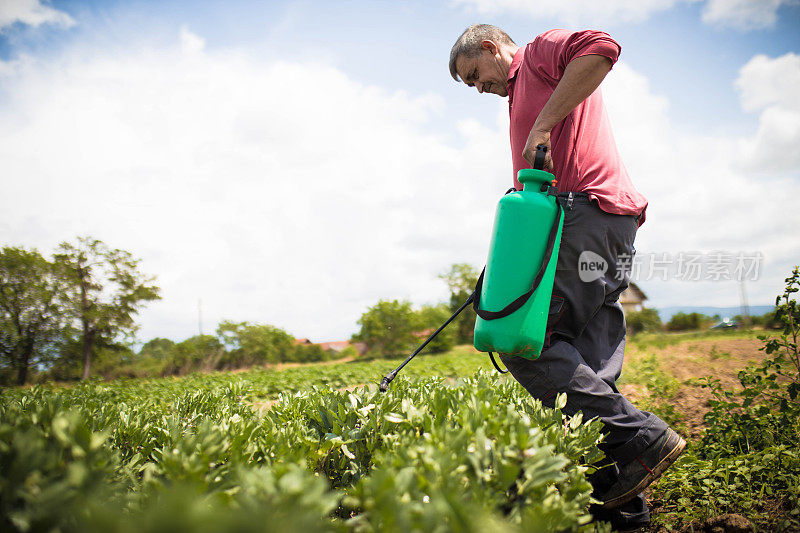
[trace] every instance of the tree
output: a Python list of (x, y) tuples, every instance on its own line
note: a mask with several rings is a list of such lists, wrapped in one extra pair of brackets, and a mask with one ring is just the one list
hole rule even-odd
[(140, 356), (164, 361), (169, 359), (172, 355), (175, 346), (175, 342), (169, 339), (163, 338), (153, 338), (142, 346), (139, 352)]
[(674, 314), (666, 326), (667, 331), (674, 331), (697, 330), (705, 326), (714, 319), (706, 315), (694, 312), (686, 314), (687, 313), (679, 312)]
[[(777, 313), (777, 307), (762, 315), (750, 317), (753, 326), (759, 326), (765, 329), (783, 329), (783, 324), (779, 319)], [(733, 319), (742, 322), (740, 315), (736, 315)]]
[(331, 360), (335, 357), (342, 357), (340, 353), (336, 354), (331, 350), (325, 350), (318, 344), (301, 345), (303, 344), (294, 346), (291, 355), (291, 360), (298, 362), (310, 362)]
[(217, 330), (217, 335), (229, 351), (229, 366), (236, 367), (268, 363), (276, 363), (292, 359), (294, 355), (294, 337), (282, 329), (266, 324), (253, 324), (246, 322), (236, 323), (229, 321), (222, 321)]
[[(423, 342), (430, 334), (441, 326), (452, 314), (447, 305), (443, 303), (435, 306), (423, 306), (416, 314), (417, 325), (416, 329), (419, 343)], [(453, 322), (449, 326), (442, 331), (426, 346), (425, 350), (431, 353), (441, 353), (450, 350), (455, 343), (456, 335), (455, 329), (451, 329)]]
[(225, 356), (226, 352), (224, 347), (217, 338), (212, 335), (196, 335), (176, 344), (173, 349), (172, 358), (166, 366), (165, 371), (171, 374), (178, 374), (203, 369), (214, 369)]
[(644, 308), (640, 311), (629, 311), (625, 316), (627, 327), (631, 334), (642, 332), (656, 331), (660, 330), (662, 326), (662, 322), (656, 309)]
[(412, 348), (416, 340), (414, 333), (417, 320), (409, 302), (394, 300), (390, 301), (380, 300), (377, 304), (369, 308), (357, 322), (361, 327), (360, 332), (353, 336), (353, 340), (365, 343), (369, 352), (382, 357), (398, 356)]
[(22, 248), (4, 247), (0, 252), (0, 358), (16, 373), (15, 380), (20, 385), (26, 382), (31, 365), (50, 363), (57, 355), (58, 349), (65, 339), (67, 319), (65, 310), (59, 298), (65, 287), (65, 278), (55, 265), (44, 258), (35, 250), (28, 251)]
[[(464, 303), (474, 290), (479, 274), (471, 265), (464, 263), (458, 263), (452, 265), (449, 271), (438, 276), (446, 282), (450, 290), (450, 314), (454, 312)], [(476, 314), (472, 308), (468, 307), (447, 327), (455, 330), (455, 342), (462, 344), (467, 343), (472, 344)]]
[(98, 342), (111, 344), (119, 337), (132, 336), (138, 327), (133, 319), (145, 302), (159, 299), (159, 288), (153, 284), (154, 279), (139, 272), (138, 267), (139, 261), (126, 251), (110, 248), (102, 241), (88, 237), (79, 237), (76, 244), (62, 242), (54, 259), (65, 269), (70, 288), (65, 293), (68, 307), (79, 326), (83, 364), (82, 380), (89, 378), (92, 355)]

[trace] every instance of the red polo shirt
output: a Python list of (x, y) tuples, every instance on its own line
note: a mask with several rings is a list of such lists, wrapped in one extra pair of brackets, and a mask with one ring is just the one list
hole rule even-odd
[[(551, 153), (558, 190), (563, 191), (586, 192), (608, 213), (631, 215), (643, 214), (638, 225), (644, 223), (644, 211), (647, 205), (647, 199), (635, 189), (618, 152), (603, 101), (599, 87), (551, 130)], [(532, 167), (521, 155), (529, 134), (536, 119), (553, 92), (569, 62), (578, 57), (593, 54), (608, 57), (613, 63), (617, 61), (621, 48), (607, 33), (596, 31), (572, 32), (556, 28), (537, 37), (525, 47), (519, 49), (513, 58), (508, 77), (510, 132), (515, 188), (522, 188), (516, 178), (519, 169)]]

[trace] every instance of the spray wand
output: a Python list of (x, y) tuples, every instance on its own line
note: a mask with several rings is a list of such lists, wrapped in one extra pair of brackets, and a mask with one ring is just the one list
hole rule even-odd
[(424, 349), (427, 344), (431, 341), (448, 325), (467, 307), (472, 303), (475, 295), (474, 291), (464, 303), (454, 313), (447, 321), (434, 332), (401, 364), (395, 369), (384, 377), (379, 384), (379, 388), (381, 392), (386, 392), (390, 384), (400, 371), (405, 366), (420, 352)]

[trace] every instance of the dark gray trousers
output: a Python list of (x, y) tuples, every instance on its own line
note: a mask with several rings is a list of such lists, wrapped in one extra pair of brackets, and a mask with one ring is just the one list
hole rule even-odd
[[(502, 356), (503, 361), (517, 381), (535, 398), (552, 407), (557, 393), (567, 393), (566, 415), (582, 411), (585, 418), (597, 417), (604, 423), (605, 441), (601, 447), (608, 457), (621, 466), (631, 461), (666, 431), (667, 425), (655, 415), (637, 409), (618, 390), (615, 383), (622, 371), (626, 329), (623, 311), (618, 299), (629, 283), (630, 268), (619, 268), (625, 257), (632, 258), (635, 252), (633, 244), (638, 226), (637, 217), (605, 213), (583, 193), (574, 193), (570, 207), (565, 205), (565, 215), (545, 344), (541, 357), (535, 360), (512, 356)], [(596, 270), (580, 269), (579, 259), (590, 259)], [(601, 265), (600, 257), (605, 261), (605, 273), (597, 270)]]

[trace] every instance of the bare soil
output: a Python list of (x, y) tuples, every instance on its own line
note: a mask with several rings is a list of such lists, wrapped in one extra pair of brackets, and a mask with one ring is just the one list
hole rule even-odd
[[(649, 347), (641, 348), (633, 344), (626, 351), (626, 363), (655, 353), (660, 365), (661, 370), (677, 379), (681, 383), (675, 397), (669, 400), (681, 417), (690, 437), (698, 437), (705, 427), (703, 417), (709, 410), (710, 390), (700, 386), (700, 377), (710, 376), (718, 379), (724, 388), (735, 389), (740, 388), (738, 372), (748, 366), (764, 359), (764, 352), (759, 350), (764, 343), (756, 338), (733, 338), (729, 339), (709, 339), (691, 340), (662, 348)], [(620, 391), (634, 404), (648, 398), (658, 401), (645, 386), (633, 383), (620, 385)]]
[(682, 381), (709, 375), (718, 378), (724, 386), (738, 386), (739, 382), (737, 378), (738, 372), (747, 366), (761, 361), (765, 356), (759, 349), (764, 343), (756, 338), (733, 338), (725, 339), (691, 340), (680, 344), (659, 349), (651, 348), (646, 349), (648, 353), (656, 352), (660, 357), (662, 369), (670, 373), (677, 378)]
[[(757, 364), (766, 357), (760, 349), (764, 342), (756, 338), (714, 338), (710, 339), (693, 339), (662, 348), (637, 346), (634, 342), (626, 351), (626, 365), (640, 358), (655, 355), (659, 363), (660, 370), (678, 380), (679, 386), (674, 398), (664, 399), (670, 403), (681, 418), (681, 432), (690, 439), (698, 439), (706, 426), (703, 417), (710, 409), (709, 401), (712, 396), (710, 390), (701, 386), (700, 378), (708, 376), (718, 379), (724, 388), (736, 390), (742, 388), (737, 374), (749, 365)], [(680, 533), (700, 532), (717, 533), (741, 533), (754, 531), (753, 526), (746, 517), (739, 515), (722, 515), (710, 518), (702, 523), (689, 524)], [(649, 400), (659, 402), (643, 384), (627, 383), (620, 386), (620, 390), (634, 404)], [(653, 526), (642, 529), (648, 532), (667, 533), (668, 529)], [(654, 489), (650, 486), (644, 493), (649, 501)], [(658, 515), (658, 507), (651, 509), (651, 516)]]

